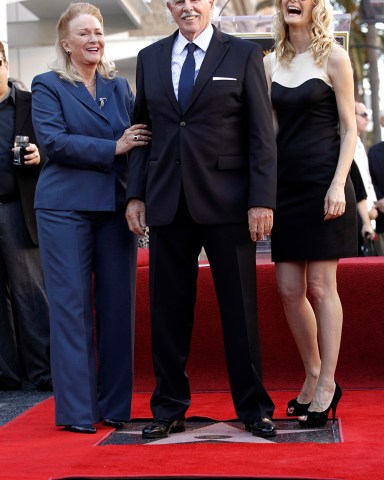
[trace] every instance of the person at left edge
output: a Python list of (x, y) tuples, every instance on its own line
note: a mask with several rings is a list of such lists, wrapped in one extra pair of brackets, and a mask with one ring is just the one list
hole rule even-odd
[[(99, 9), (89, 3), (73, 3), (62, 13), (57, 26), (57, 60), (48, 73), (37, 75), (32, 82), (33, 108), (33, 122), (41, 147), (46, 154), (46, 162), (38, 182), (35, 200), (43, 270), (49, 302), (51, 329), (51, 359), (56, 409), (56, 424), (76, 433), (96, 433), (94, 424), (102, 420), (107, 425), (120, 428), (130, 419), (131, 399), (133, 383), (133, 331), (137, 246), (136, 236), (129, 231), (124, 216), (127, 167), (127, 152), (135, 146), (145, 146), (150, 139), (150, 132), (145, 129), (145, 125), (131, 125), (134, 96), (126, 80), (116, 76), (114, 65), (107, 60), (104, 54), (103, 18)], [(96, 322), (93, 314), (93, 275)], [(94, 326), (96, 330), (96, 345), (94, 345)]]
[[(4, 45), (0, 41), (0, 314), (0, 390), (11, 390), (20, 388), (25, 380), (40, 390), (52, 390), (49, 353), (49, 321), (48, 306), (40, 260), (35, 212), (33, 206), (36, 183), (44, 160), (38, 149), (31, 117), (31, 93), (19, 90), (8, 78), (8, 62)], [(15, 135), (28, 135), (31, 143), (26, 149), (25, 164), (13, 167), (13, 148)], [(13, 299), (10, 307), (10, 295)]]

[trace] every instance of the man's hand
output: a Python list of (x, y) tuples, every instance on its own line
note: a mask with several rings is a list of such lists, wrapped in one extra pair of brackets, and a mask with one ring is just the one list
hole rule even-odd
[(374, 239), (376, 234), (371, 225), (369, 221), (368, 223), (362, 225), (361, 232), (362, 237), (365, 239), (373, 240)]
[(258, 207), (253, 207), (248, 210), (248, 217), (249, 229), (251, 237), (253, 241), (263, 240), (266, 235), (270, 235), (273, 224), (273, 210), (268, 208)]
[(138, 199), (133, 199), (128, 202), (125, 214), (128, 224), (130, 230), (138, 235), (143, 236), (145, 235), (146, 221), (146, 211), (144, 202)]
[(30, 142), (29, 146), (25, 147), (26, 154), (24, 156), (24, 164), (27, 165), (38, 165), (40, 162), (40, 156), (39, 151), (36, 145)]

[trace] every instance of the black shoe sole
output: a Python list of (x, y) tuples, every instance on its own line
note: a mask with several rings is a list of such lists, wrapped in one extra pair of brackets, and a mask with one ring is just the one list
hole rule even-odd
[(256, 433), (252, 433), (252, 435), (257, 437), (264, 438), (269, 438), (274, 437), (278, 434), (277, 433), (275, 430), (274, 432), (262, 434)]

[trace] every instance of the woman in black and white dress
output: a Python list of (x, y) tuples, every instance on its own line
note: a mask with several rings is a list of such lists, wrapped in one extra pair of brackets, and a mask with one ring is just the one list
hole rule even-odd
[[(334, 414), (342, 391), (334, 380), (340, 345), (343, 315), (336, 282), (336, 273), (339, 258), (356, 256), (356, 201), (349, 173), (356, 143), (356, 125), (354, 111), (354, 94), (352, 70), (347, 52), (335, 42), (331, 28), (332, 22), (331, 9), (328, 0), (276, 0), (275, 33), (275, 51), (266, 56), (264, 60), (276, 125), (278, 154), (278, 175), (277, 206), (272, 235), (272, 259), (276, 264), (277, 281), (287, 320), (303, 361), (306, 377), (299, 395), (288, 403), (287, 414), (298, 416), (302, 427), (321, 427), (326, 423), (330, 409)], [(308, 299), (308, 291), (313, 298), (312, 305)]]

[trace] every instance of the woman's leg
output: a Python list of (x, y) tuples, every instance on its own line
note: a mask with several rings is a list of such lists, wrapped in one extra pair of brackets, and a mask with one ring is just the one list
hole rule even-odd
[(311, 402), (315, 392), (320, 371), (321, 363), (317, 337), (317, 324), (315, 314), (310, 303), (307, 298), (307, 285), (306, 280), (307, 266), (307, 262), (282, 262), (276, 264), (276, 274), (279, 293), (282, 300), (287, 321), (296, 343), (304, 365), (306, 377), (300, 393), (297, 398), (298, 402), (302, 404), (306, 404)]
[(308, 283), (308, 288), (313, 298), (313, 304), (317, 322), (318, 334), (318, 338), (321, 356), (321, 368), (316, 390), (309, 411), (315, 411), (319, 412), (323, 411), (330, 405), (335, 389), (335, 382), (334, 377), (337, 364), (340, 347), (343, 318), (342, 308), (337, 289), (336, 275), (338, 260), (328, 260), (328, 261), (309, 262), (307, 275)]

